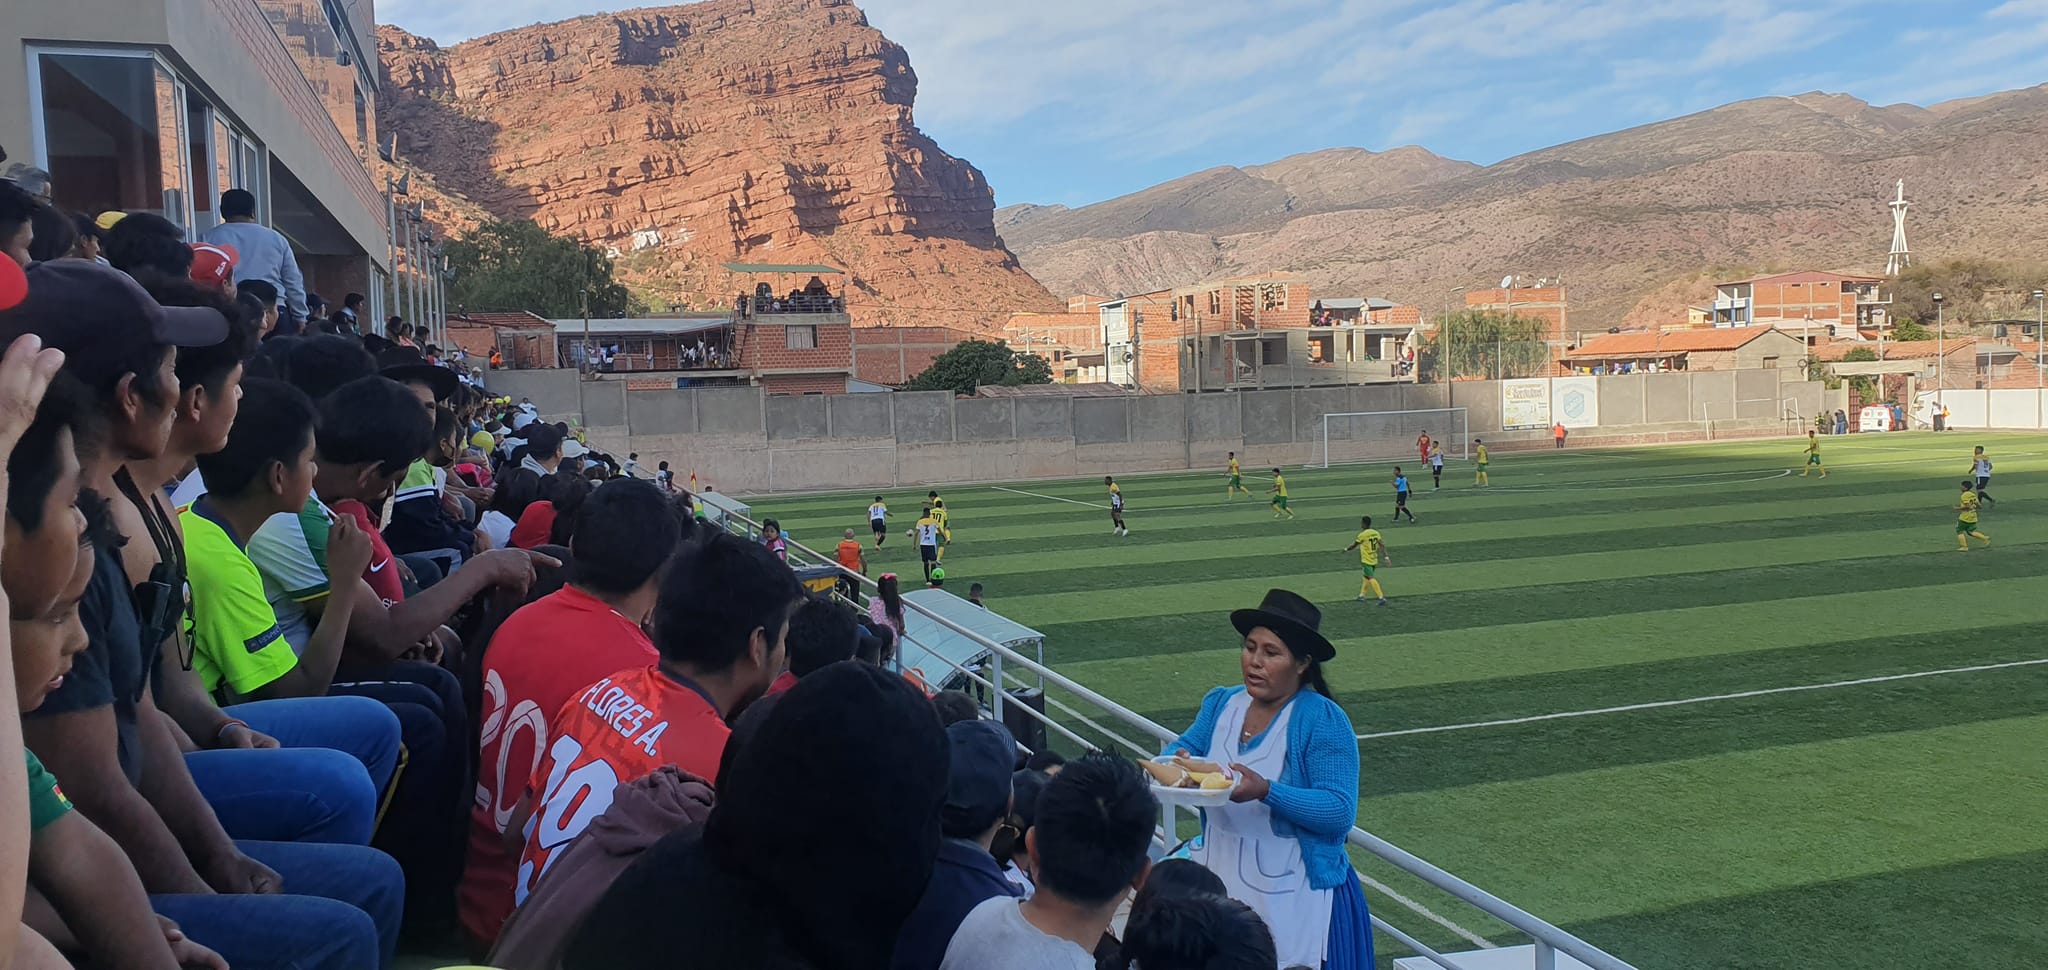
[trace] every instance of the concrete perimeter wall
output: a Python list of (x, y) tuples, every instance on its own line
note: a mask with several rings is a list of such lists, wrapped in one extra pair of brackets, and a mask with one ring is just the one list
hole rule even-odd
[[(616, 380), (578, 383), (571, 371), (517, 371), (490, 375), (495, 392), (530, 399), (552, 419), (581, 418), (597, 447), (620, 456), (637, 451), (643, 469), (668, 460), (682, 481), (694, 470), (702, 482), (735, 493), (897, 486), (1215, 468), (1235, 451), (1247, 468), (1297, 465), (1320, 460), (1326, 414), (1373, 413), (1380, 416), (1332, 424), (1330, 446), (1336, 462), (1408, 457), (1415, 435), (1484, 437), (1492, 449), (1549, 446), (1549, 426), (1510, 430), (1502, 428), (1502, 387), (1491, 381), (1114, 397), (957, 398), (941, 391), (820, 396), (765, 395), (753, 387), (629, 391)], [(1598, 425), (1571, 429), (1572, 445), (1618, 444), (1802, 432), (1823, 401), (1820, 383), (1784, 380), (1791, 371), (1742, 371), (1614, 376), (1597, 379)], [(1464, 428), (1441, 409), (1464, 409)]]

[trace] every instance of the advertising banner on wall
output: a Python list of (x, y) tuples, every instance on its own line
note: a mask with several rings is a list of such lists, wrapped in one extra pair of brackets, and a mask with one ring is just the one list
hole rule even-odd
[(1599, 423), (1598, 377), (1570, 377), (1551, 379), (1551, 420), (1572, 429), (1596, 427)]
[(1551, 398), (1550, 379), (1508, 379), (1500, 382), (1502, 394), (1502, 426), (1506, 430), (1546, 429), (1551, 426)]

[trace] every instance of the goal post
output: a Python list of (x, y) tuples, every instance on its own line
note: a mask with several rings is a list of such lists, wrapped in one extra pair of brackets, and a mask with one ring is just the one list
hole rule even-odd
[(1465, 408), (1394, 411), (1329, 413), (1320, 416), (1311, 467), (1325, 468), (1341, 464), (1419, 459), (1416, 440), (1425, 433), (1441, 444), (1446, 458), (1462, 460), (1469, 457), (1471, 441)]

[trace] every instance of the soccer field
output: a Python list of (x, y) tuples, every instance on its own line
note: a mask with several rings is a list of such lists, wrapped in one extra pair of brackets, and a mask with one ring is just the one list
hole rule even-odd
[[(1802, 439), (1617, 450), (1495, 453), (1490, 489), (1474, 489), (1469, 464), (1451, 464), (1440, 493), (1410, 464), (1419, 524), (1392, 521), (1391, 464), (1287, 472), (1297, 520), (1275, 521), (1263, 498), (1269, 479), (1255, 451), (1241, 456), (1255, 498), (1225, 505), (1222, 472), (1121, 477), (1131, 535), (1113, 537), (1100, 480), (944, 487), (955, 540), (945, 559), (950, 592), (984, 582), (990, 608), (1045, 632), (1048, 663), (1172, 729), (1184, 728), (1208, 687), (1239, 682), (1237, 637), (1225, 615), (1281, 585), (1317, 601), (1338, 654), (1328, 676), (1361, 735), (1360, 825), (1643, 967), (2037, 967), (2048, 957), (2048, 631), (2048, 437), (1954, 432), (1822, 438), (1830, 478), (1800, 479)], [(777, 517), (800, 543), (828, 551), (847, 526), (868, 542), (865, 493), (754, 500), (755, 517)], [(1989, 549), (1956, 552), (1953, 506), (1975, 444), (1995, 461)], [(1379, 573), (1392, 606), (1359, 603), (1357, 554), (1343, 552), (1364, 513), (1374, 516), (1394, 560)], [(920, 576), (909, 528), (925, 488), (886, 490), (895, 532), (869, 572)], [(1480, 936), (1515, 943), (1514, 934), (1373, 860), (1360, 868)], [(1453, 931), (1419, 921), (1374, 891), (1373, 908), (1436, 945), (1460, 946)], [(1382, 936), (1382, 958), (1406, 951)]]

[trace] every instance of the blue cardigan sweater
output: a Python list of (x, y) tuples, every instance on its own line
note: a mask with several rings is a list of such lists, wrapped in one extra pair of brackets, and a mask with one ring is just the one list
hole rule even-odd
[[(1299, 840), (1312, 889), (1332, 889), (1353, 876), (1344, 841), (1356, 821), (1360, 765), (1356, 733), (1347, 715), (1335, 701), (1304, 688), (1289, 703), (1293, 709), (1288, 730), (1288, 748), (1280, 777), (1269, 779), (1270, 791), (1262, 800), (1272, 811), (1275, 834)], [(1205, 697), (1194, 723), (1165, 751), (1185, 750), (1195, 757), (1206, 757), (1217, 721), (1226, 702), (1246, 689), (1242, 685), (1214, 688)], [(1264, 732), (1242, 748), (1255, 749), (1267, 739)]]

